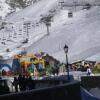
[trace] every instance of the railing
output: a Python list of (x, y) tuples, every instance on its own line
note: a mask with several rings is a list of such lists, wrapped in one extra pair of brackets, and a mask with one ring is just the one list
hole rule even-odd
[(80, 83), (76, 81), (71, 81), (71, 82), (64, 84), (50, 87), (39, 89), (23, 92), (18, 93), (8, 94), (0, 96), (0, 100), (75, 100), (73, 99), (77, 100), (81, 100), (80, 89)]
[(85, 89), (81, 87), (81, 99), (84, 100), (100, 100), (100, 99), (94, 96)]
[(93, 88), (100, 87), (100, 76), (82, 76), (81, 79), (81, 85), (85, 88), (90, 89), (88, 88)]

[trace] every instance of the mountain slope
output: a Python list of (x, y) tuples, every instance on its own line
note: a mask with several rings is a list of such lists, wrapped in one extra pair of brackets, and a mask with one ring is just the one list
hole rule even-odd
[[(59, 0), (49, 0), (51, 1), (46, 0), (42, 0), (40, 1), (34, 5), (28, 7), (21, 11), (17, 13), (11, 14), (13, 15), (8, 16), (6, 20), (9, 22), (13, 22), (16, 27), (22, 27), (23, 22), (27, 21), (36, 22), (34, 23), (39, 22), (40, 18), (41, 18), (41, 14), (43, 15), (47, 15), (51, 12), (48, 11), (52, 10), (57, 9), (57, 10), (53, 19), (53, 21), (51, 24), (50, 31), (50, 35), (45, 35), (47, 34), (45, 25), (42, 23), (43, 24), (37, 23), (40, 25), (37, 27), (32, 27), (30, 33), (29, 32), (30, 38), (29, 43), (22, 46), (21, 47), (20, 49), (22, 49), (22, 47), (26, 47), (26, 48), (29, 53), (34, 52), (38, 52), (42, 51), (48, 53), (53, 56), (59, 60), (63, 62), (65, 62), (65, 55), (63, 49), (63, 48), (66, 43), (69, 47), (69, 51), (68, 53), (69, 61), (70, 63), (79, 60), (83, 60), (88, 58), (99, 53), (100, 51), (100, 40), (99, 42), (100, 36), (100, 12), (98, 12), (100, 9), (99, 7), (93, 7), (89, 10), (79, 10), (78, 12), (74, 12), (74, 17), (72, 18), (68, 18), (68, 10), (63, 10), (59, 8)], [(22, 38), (23, 37), (19, 36), (16, 41), (19, 41), (19, 37), (21, 40)], [(15, 44), (18, 45), (18, 43), (21, 45), (24, 45), (18, 42)], [(18, 32), (20, 32), (16, 30), (17, 29), (14, 29)], [(24, 21), (23, 19), (24, 17)]]
[[(99, 12), (96, 12), (100, 9), (98, 8), (92, 8), (91, 11), (82, 11), (78, 12), (74, 18), (72, 19), (71, 20), (66, 17), (66, 21), (64, 18), (64, 23), (55, 27), (51, 28), (51, 35), (46, 38), (42, 40), (30, 47), (31, 49), (29, 51), (31, 50), (35, 52), (40, 51), (47, 51), (45, 52), (49, 53), (62, 61), (64, 61), (65, 58), (64, 57), (63, 47), (65, 43), (68, 44), (69, 48), (69, 61), (71, 62), (79, 60), (83, 60), (93, 55), (94, 55), (100, 51), (100, 44), (99, 40), (100, 36), (100, 25), (99, 27), (100, 21), (100, 16)], [(62, 14), (61, 16), (63, 16)], [(64, 13), (65, 15), (65, 12)]]

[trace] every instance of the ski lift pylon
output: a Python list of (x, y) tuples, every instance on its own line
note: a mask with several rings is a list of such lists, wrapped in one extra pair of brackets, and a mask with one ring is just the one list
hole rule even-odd
[(0, 42), (4, 45), (6, 45), (6, 43), (4, 41)]
[(11, 41), (10, 37), (9, 39), (8, 37), (7, 41)]
[(18, 38), (15, 36), (13, 36), (13, 38)]
[(5, 38), (2, 39), (3, 41), (7, 39)]

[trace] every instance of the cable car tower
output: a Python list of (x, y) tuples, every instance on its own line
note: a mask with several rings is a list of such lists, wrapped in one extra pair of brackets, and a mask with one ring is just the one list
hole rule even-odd
[(29, 39), (29, 31), (31, 28), (31, 22), (29, 21), (30, 22), (25, 22), (23, 25), (23, 31), (24, 29), (23, 33), (24, 37), (23, 36), (24, 40), (23, 43), (28, 43)]

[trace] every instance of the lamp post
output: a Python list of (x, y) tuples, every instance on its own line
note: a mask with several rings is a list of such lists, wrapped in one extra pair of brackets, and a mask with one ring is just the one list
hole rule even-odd
[(67, 56), (68, 52), (68, 47), (65, 43), (64, 50), (64, 51), (66, 55), (66, 64), (67, 74), (67, 78), (69, 82), (70, 80), (69, 72), (68, 61), (68, 54)]

